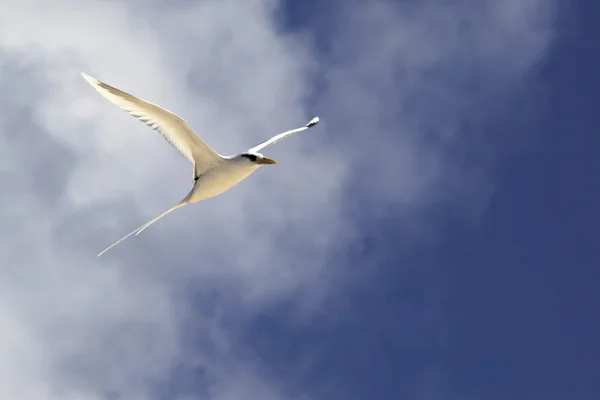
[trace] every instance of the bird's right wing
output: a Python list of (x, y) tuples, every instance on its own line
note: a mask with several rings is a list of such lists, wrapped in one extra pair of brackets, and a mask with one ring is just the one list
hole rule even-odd
[(249, 153), (253, 153), (257, 152), (266, 147), (282, 139), (290, 136), (294, 134), (305, 130), (314, 126), (319, 122), (319, 118), (315, 116), (308, 124), (303, 127), (287, 131), (274, 136), (271, 138), (262, 142), (248, 150)]
[(104, 97), (158, 132), (175, 148), (194, 165), (194, 173), (196, 177), (218, 164), (222, 157), (200, 139), (184, 120), (175, 114), (156, 105), (113, 87), (86, 74), (82, 73), (87, 82), (93, 87)]

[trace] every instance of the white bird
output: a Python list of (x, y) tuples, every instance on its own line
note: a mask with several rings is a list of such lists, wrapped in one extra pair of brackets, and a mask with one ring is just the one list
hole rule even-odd
[(268, 146), (282, 139), (315, 126), (319, 121), (318, 117), (313, 118), (308, 124), (303, 127), (283, 132), (257, 145), (242, 153), (230, 156), (221, 156), (200, 139), (184, 120), (173, 113), (158, 106), (115, 88), (86, 74), (82, 73), (87, 82), (103, 96), (158, 132), (185, 157), (193, 164), (193, 173), (194, 185), (188, 195), (182, 200), (166, 211), (127, 235), (98, 254), (101, 255), (133, 234), (137, 235), (161, 218), (167, 214), (183, 206), (201, 201), (221, 194), (239, 183), (263, 165), (277, 164), (277, 161), (262, 155), (259, 151)]

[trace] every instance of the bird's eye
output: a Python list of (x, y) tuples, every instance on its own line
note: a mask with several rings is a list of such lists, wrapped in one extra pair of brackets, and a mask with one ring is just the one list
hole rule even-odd
[(259, 158), (256, 155), (252, 154), (243, 154), (243, 156), (247, 158), (253, 162), (254, 162)]

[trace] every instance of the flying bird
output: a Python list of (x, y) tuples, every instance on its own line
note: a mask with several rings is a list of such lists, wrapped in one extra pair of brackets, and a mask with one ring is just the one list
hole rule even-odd
[(278, 134), (241, 153), (229, 156), (222, 156), (209, 147), (189, 126), (185, 121), (175, 114), (147, 101), (143, 100), (109, 85), (82, 72), (87, 82), (104, 97), (158, 132), (187, 159), (193, 164), (193, 187), (185, 198), (155, 218), (133, 231), (98, 254), (100, 256), (113, 247), (132, 235), (137, 235), (164, 216), (179, 208), (219, 195), (228, 190), (245, 179), (261, 166), (278, 164), (275, 160), (264, 156), (260, 151), (266, 147), (282, 139), (315, 126), (319, 121), (318, 117), (314, 118), (305, 126)]

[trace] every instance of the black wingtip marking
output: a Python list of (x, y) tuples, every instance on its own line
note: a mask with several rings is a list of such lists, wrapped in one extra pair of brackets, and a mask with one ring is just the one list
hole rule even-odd
[(317, 119), (315, 119), (311, 121), (305, 126), (308, 128), (312, 127), (318, 124), (319, 120)]

